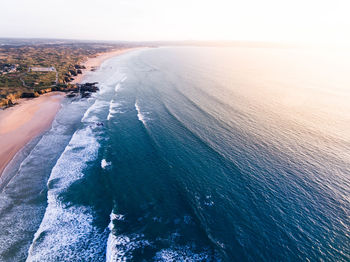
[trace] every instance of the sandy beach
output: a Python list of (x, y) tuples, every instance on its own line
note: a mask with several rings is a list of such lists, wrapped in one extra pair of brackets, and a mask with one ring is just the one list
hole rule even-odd
[(137, 48), (127, 48), (123, 49), (120, 49), (105, 53), (101, 53), (94, 57), (90, 58), (89, 58), (83, 63), (82, 64), (87, 68), (82, 70), (82, 73), (75, 77), (71, 84), (76, 84), (80, 83), (83, 79), (86, 73), (92, 70), (93, 69), (97, 69), (106, 59), (125, 53), (132, 50), (134, 50)]
[(61, 101), (64, 97), (63, 93), (56, 92), (52, 92), (33, 99), (24, 99), (20, 100), (18, 105), (8, 109), (0, 111), (0, 174), (2, 173), (6, 166), (20, 149), (35, 137), (39, 135), (50, 127), (55, 116), (61, 106)]
[[(52, 92), (33, 99), (18, 99), (18, 104), (11, 108), (4, 110), (0, 110), (0, 176), (8, 164), (16, 154), (20, 150), (29, 142), (34, 138), (39, 135), (50, 127), (57, 113), (61, 106), (61, 101), (64, 97), (64, 94), (59, 92)], [(88, 59), (83, 64), (86, 68), (83, 73), (78, 75), (71, 83), (73, 84), (80, 83), (83, 79), (86, 73), (93, 69), (97, 69), (105, 60), (114, 56), (119, 55), (134, 49), (135, 48), (130, 48), (126, 49), (120, 49), (105, 53), (98, 54), (97, 56)]]

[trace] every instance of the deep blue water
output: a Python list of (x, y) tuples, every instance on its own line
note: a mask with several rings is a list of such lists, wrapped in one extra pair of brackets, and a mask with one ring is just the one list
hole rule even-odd
[[(99, 70), (90, 74), (85, 81), (99, 81), (100, 92), (86, 101), (65, 100), (66, 105), (55, 120), (63, 124), (52, 127), (51, 136), (66, 124), (65, 136), (51, 143), (56, 157), (54, 164), (46, 163), (47, 199), (35, 202), (31, 208), (43, 216), (34, 238), (24, 245), (29, 251), (29, 261), (350, 261), (350, 81), (348, 76), (350, 60), (340, 60), (338, 54), (304, 49), (240, 48), (162, 48), (139, 50), (106, 61)], [(11, 251), (11, 246), (1, 256), (9, 259), (16, 251)], [(38, 154), (46, 154), (48, 149), (39, 145), (35, 147)], [(66, 145), (65, 149), (56, 148), (54, 144)]]

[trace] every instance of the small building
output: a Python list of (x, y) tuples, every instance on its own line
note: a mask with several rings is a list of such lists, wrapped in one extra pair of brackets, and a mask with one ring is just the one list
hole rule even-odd
[(55, 67), (31, 67), (30, 66), (29, 71), (38, 72), (54, 72), (56, 71)]

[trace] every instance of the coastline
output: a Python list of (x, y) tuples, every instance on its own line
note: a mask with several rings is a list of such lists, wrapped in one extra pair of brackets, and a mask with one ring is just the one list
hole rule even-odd
[(61, 102), (64, 96), (61, 92), (51, 92), (34, 99), (23, 99), (15, 106), (2, 111), (0, 111), (0, 176), (1, 176), (4, 170), (13, 158), (26, 144), (49, 128), (57, 113), (61, 107)]
[[(5, 169), (18, 152), (33, 139), (49, 129), (57, 113), (61, 107), (61, 102), (64, 98), (65, 94), (61, 92), (51, 92), (42, 95), (36, 98), (19, 99), (17, 105), (0, 111), (0, 177)], [(104, 53), (101, 53), (94, 57), (89, 58), (82, 64), (87, 68), (82, 70), (82, 74), (79, 74), (70, 84), (76, 84), (81, 83), (87, 72), (97, 68), (107, 59), (127, 52), (136, 49), (134, 48), (129, 48), (125, 49), (119, 49)]]
[(139, 48), (127, 48), (123, 49), (119, 49), (104, 53), (99, 53), (97, 56), (89, 58), (84, 62), (81, 65), (85, 66), (86, 69), (82, 69), (82, 74), (80, 74), (74, 78), (75, 79), (69, 83), (72, 84), (78, 84), (82, 82), (84, 77), (85, 77), (86, 73), (92, 70), (96, 69), (106, 60), (115, 56), (123, 54), (130, 51), (138, 49)]

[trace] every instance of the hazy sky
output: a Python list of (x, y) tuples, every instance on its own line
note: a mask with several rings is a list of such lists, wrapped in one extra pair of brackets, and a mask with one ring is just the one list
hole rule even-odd
[(320, 41), (327, 42), (350, 43), (350, 0), (213, 0), (49, 0), (2, 0), (0, 6), (0, 37), (36, 37), (59, 38), (113, 40), (253, 40), (257, 41), (300, 42)]

